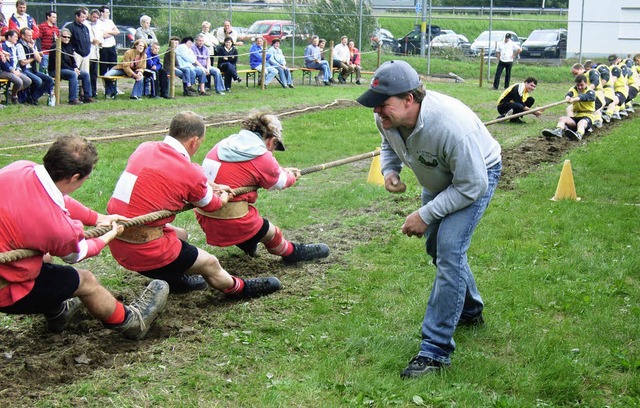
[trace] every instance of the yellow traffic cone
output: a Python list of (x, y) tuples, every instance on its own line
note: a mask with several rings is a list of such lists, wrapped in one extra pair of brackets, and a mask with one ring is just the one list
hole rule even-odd
[[(384, 179), (381, 172), (380, 156), (376, 155), (372, 160), (371, 166), (369, 172), (367, 182), (371, 184), (383, 186), (384, 184)], [(375, 151), (380, 151), (379, 146)]]
[(567, 199), (571, 199), (576, 201), (580, 201), (580, 197), (577, 197), (571, 166), (570, 160), (565, 160), (556, 191), (554, 197), (550, 200), (557, 201)]

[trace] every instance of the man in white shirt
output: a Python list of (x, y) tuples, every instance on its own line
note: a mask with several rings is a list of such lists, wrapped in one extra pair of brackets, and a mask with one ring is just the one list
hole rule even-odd
[[(110, 9), (106, 6), (102, 6), (98, 9), (100, 12), (100, 19), (99, 21), (102, 27), (104, 38), (102, 46), (99, 51), (100, 61), (99, 71), (102, 76), (117, 63), (117, 51), (116, 36), (120, 34), (119, 30), (110, 18)], [(104, 86), (106, 95), (113, 95), (116, 91), (116, 81), (109, 80), (105, 80)]]
[(505, 89), (509, 87), (512, 66), (514, 59), (521, 51), (521, 49), (519, 45), (511, 40), (511, 34), (507, 32), (503, 42), (497, 45), (496, 52), (496, 57), (499, 61), (494, 80), (493, 89), (496, 90), (499, 88), (500, 80), (503, 70), (505, 70)]
[(100, 56), (100, 50), (104, 41), (103, 25), (100, 21), (100, 12), (97, 8), (90, 11), (89, 19), (84, 23), (88, 23), (89, 33), (90, 31), (91, 46), (89, 55), (90, 63), (90, 67), (89, 71), (92, 88), (92, 96), (93, 98), (97, 97), (97, 84), (98, 68)]
[(348, 42), (348, 36), (341, 36), (341, 42), (334, 47), (333, 52), (333, 67), (342, 69), (338, 78), (340, 83), (342, 84), (346, 83), (346, 79), (353, 71), (349, 64), (350, 58), (350, 52), (347, 44)]

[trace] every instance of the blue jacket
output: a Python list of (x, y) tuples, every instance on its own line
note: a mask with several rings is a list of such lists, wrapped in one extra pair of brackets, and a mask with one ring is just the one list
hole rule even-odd
[[(250, 65), (253, 70), (257, 67), (262, 65), (262, 56), (263, 48), (254, 43), (251, 47), (250, 50)], [(266, 57), (267, 61), (268, 61), (270, 57), (270, 53), (267, 53)]]
[(146, 52), (147, 56), (147, 63), (146, 68), (154, 71), (158, 71), (162, 68), (162, 64), (161, 64), (159, 55), (152, 55), (151, 52), (150, 47), (148, 47)]

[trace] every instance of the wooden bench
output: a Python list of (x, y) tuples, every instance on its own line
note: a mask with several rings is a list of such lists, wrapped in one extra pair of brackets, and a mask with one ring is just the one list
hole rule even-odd
[[(119, 76), (120, 75), (108, 76), (104, 76), (100, 75), (96, 78), (109, 80), (116, 81), (120, 79), (130, 79), (130, 77), (124, 76), (125, 75)], [(105, 92), (105, 100), (108, 96)], [(115, 94), (114, 98), (117, 98), (117, 92), (116, 95)]]
[(4, 96), (4, 101), (5, 105), (9, 105), (10, 88), (10, 84), (11, 84), (8, 79), (4, 78), (0, 78), (0, 92), (3, 92)]
[(248, 89), (249, 85), (249, 79), (252, 78), (254, 87), (258, 86), (257, 85), (257, 75), (260, 72), (254, 69), (239, 69), (241, 70), (237, 70), (237, 72), (238, 76), (242, 74), (245, 74), (245, 85)]
[[(296, 68), (302, 71), (302, 78), (301, 82), (304, 86), (305, 80), (305, 78), (307, 78), (308, 84), (311, 85), (311, 80), (313, 71), (314, 72), (321, 72), (321, 70), (313, 68), (302, 67), (300, 68)], [(338, 68), (333, 67), (332, 70), (332, 75), (341, 70)]]

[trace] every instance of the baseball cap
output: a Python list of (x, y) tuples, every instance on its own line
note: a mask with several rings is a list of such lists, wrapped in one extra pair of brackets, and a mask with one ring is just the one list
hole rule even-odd
[(618, 59), (617, 55), (615, 54), (611, 54), (613, 55), (609, 55), (608, 60), (609, 62), (613, 62)]
[(268, 115), (267, 117), (270, 119), (271, 125), (270, 127), (273, 129), (272, 135), (276, 138), (276, 145), (275, 150), (280, 151), (285, 151), (285, 147), (283, 143), (282, 130), (282, 125), (278, 118), (274, 115)]
[(421, 83), (418, 73), (407, 62), (399, 60), (392, 60), (384, 63), (376, 70), (370, 84), (370, 88), (356, 100), (357, 102), (366, 107), (372, 108), (380, 105), (386, 101), (389, 97), (408, 92), (419, 87)]

